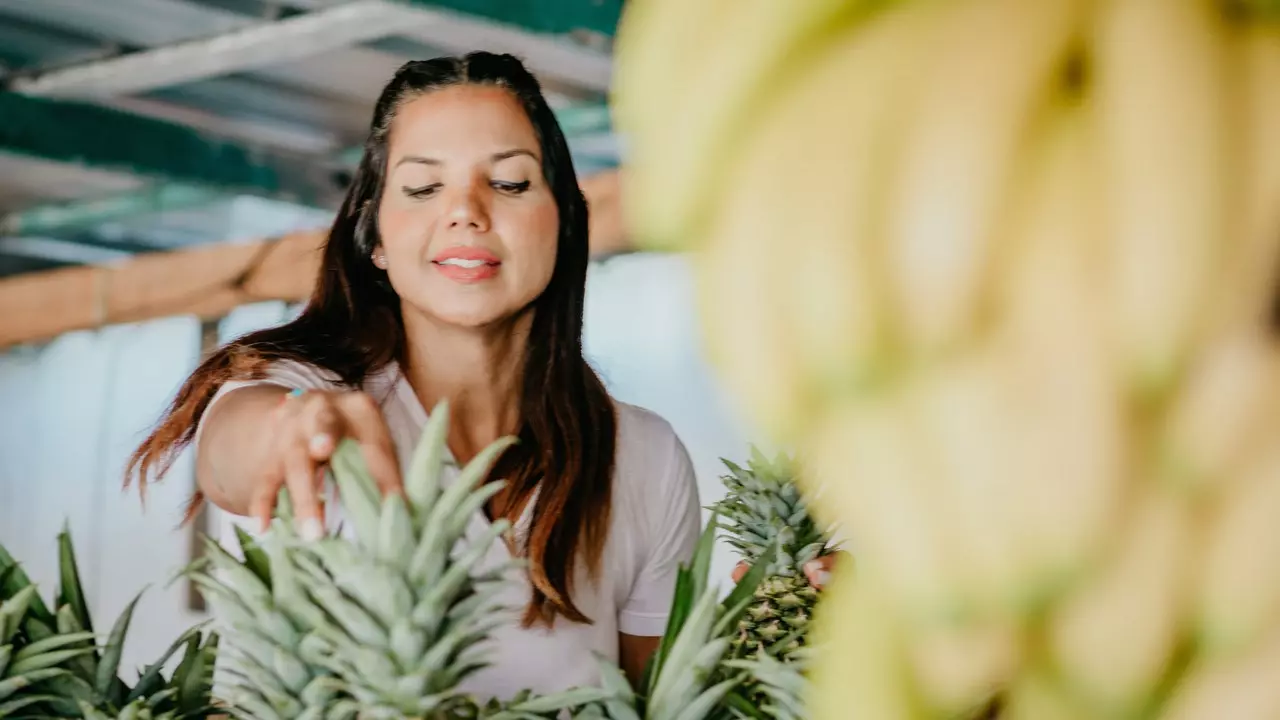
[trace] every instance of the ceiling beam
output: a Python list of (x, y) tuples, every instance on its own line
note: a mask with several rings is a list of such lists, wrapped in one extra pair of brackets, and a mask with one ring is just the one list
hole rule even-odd
[(404, 0), (355, 0), (272, 21), (259, 23), (211, 37), (187, 41), (13, 78), (9, 88), (25, 94), (50, 97), (107, 98), (140, 93), (299, 59), (392, 35), (409, 36), (454, 53), (484, 47), (520, 55), (532, 70), (600, 93), (608, 89), (611, 72), (610, 55), (545, 33), (587, 22), (593, 27), (615, 25), (621, 2), (572, 2), (565, 6), (583, 8), (576, 15), (553, 11), (561, 1), (543, 2), (499, 3), (477, 0), (424, 3)]
[[(300, 301), (309, 296), (319, 269), (320, 252), (327, 232), (318, 230), (286, 235), (280, 238), (240, 244), (223, 243), (186, 250), (138, 255), (124, 261), (25, 274), (0, 280), (0, 346), (48, 340), (70, 331), (177, 315), (193, 315), (206, 319), (221, 317), (239, 305), (262, 300)], [(590, 251), (595, 258), (630, 250), (621, 216), (618, 172), (607, 172), (586, 179), (581, 186), (591, 208)]]
[(258, 67), (302, 58), (385, 36), (426, 20), (401, 5), (383, 0), (358, 0), (352, 2), (271, 22), (259, 23), (209, 38), (187, 41), (126, 54), (121, 56), (67, 67), (13, 80), (10, 88), (24, 94), (55, 97), (100, 98), (141, 93), (158, 88), (182, 84), (203, 78), (226, 75)]

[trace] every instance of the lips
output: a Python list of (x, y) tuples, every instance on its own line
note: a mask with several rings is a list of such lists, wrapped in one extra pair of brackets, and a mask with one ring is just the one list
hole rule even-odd
[(476, 282), (489, 279), (497, 275), (501, 262), (492, 252), (476, 247), (454, 247), (442, 251), (431, 261), (437, 270), (450, 279), (460, 282)]

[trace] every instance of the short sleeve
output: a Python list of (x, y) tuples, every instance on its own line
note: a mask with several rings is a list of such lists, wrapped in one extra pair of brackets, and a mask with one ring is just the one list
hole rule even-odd
[(658, 501), (649, 516), (652, 526), (649, 536), (649, 549), (631, 591), (619, 614), (618, 627), (621, 633), (637, 636), (660, 636), (665, 630), (680, 566), (690, 563), (701, 532), (701, 514), (696, 477), (685, 446), (673, 435), (673, 445), (663, 477), (655, 478), (658, 491), (650, 495)]
[(271, 385), (289, 389), (295, 388), (308, 390), (333, 388), (337, 378), (336, 374), (308, 364), (291, 361), (275, 361), (269, 366), (262, 377), (253, 379), (230, 381), (222, 385), (211, 399), (203, 414), (195, 432), (194, 443), (198, 445), (205, 421), (217, 403), (231, 393), (242, 388)]

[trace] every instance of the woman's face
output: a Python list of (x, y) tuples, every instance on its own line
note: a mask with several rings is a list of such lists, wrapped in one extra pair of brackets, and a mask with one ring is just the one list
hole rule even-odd
[(380, 247), (375, 251), (375, 262), (387, 271), (392, 285), (405, 304), (441, 323), (478, 328), (511, 318), (532, 303), (548, 286), (556, 261), (559, 222), (557, 205), (542, 171), (541, 150), (531, 123), (514, 95), (498, 87), (456, 86), (429, 93), (403, 104), (392, 123), (388, 140), (387, 180), (379, 208)]

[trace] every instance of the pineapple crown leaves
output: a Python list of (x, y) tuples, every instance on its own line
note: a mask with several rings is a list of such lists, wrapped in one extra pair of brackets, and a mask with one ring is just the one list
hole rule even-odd
[(746, 718), (772, 718), (776, 720), (797, 720), (808, 717), (804, 707), (804, 700), (808, 691), (808, 681), (803, 672), (803, 664), (799, 662), (782, 662), (768, 655), (760, 655), (750, 659), (732, 659), (723, 663), (727, 668), (741, 671), (753, 681), (753, 688), (765, 697), (765, 702), (758, 708), (753, 704), (749, 705), (750, 711), (740, 710)]
[(797, 461), (781, 452), (772, 461), (765, 456), (752, 444), (746, 469), (727, 459), (720, 459), (730, 473), (720, 477), (726, 488), (726, 496), (710, 508), (725, 517), (726, 541), (750, 564), (755, 565), (766, 550), (776, 547), (777, 557), (767, 570), (769, 576), (802, 576), (804, 564), (826, 552), (831, 536), (820, 528), (808, 512), (804, 496), (796, 480), (799, 471)]
[[(59, 587), (55, 597), (57, 612), (51, 614), (38, 597), (37, 590), (4, 548), (0, 548), (0, 661), (0, 717), (24, 709), (26, 713), (46, 717), (94, 717), (100, 714), (128, 716), (132, 707), (137, 718), (144, 709), (157, 717), (199, 718), (211, 715), (212, 664), (218, 638), (210, 634), (200, 645), (202, 626), (191, 628), (180, 641), (194, 643), (196, 656), (179, 667), (169, 681), (162, 678), (161, 669), (180, 644), (143, 672), (132, 689), (117, 676), (130, 621), (141, 595), (135, 596), (116, 621), (101, 647), (96, 645), (70, 532), (65, 526), (59, 536)], [(210, 672), (201, 671), (201, 662)]]
[(304, 543), (293, 530), (287, 491), (283, 491), (271, 532), (259, 541), (238, 532), (243, 559), (237, 559), (210, 539), (206, 556), (210, 570), (192, 575), (225, 625), (229, 672), (237, 714), (259, 719), (340, 714), (395, 717), (448, 716), (470, 702), (458, 689), (461, 680), (486, 665), (481, 643), (505, 618), (492, 588), (516, 562), (481, 570), (479, 564), (510, 523), (498, 521), (460, 547), (469, 520), (502, 485), (484, 482), (496, 460), (514, 440), (506, 437), (486, 448), (465, 466), (451, 484), (444, 484), (449, 407), (442, 403), (434, 409), (404, 474), (404, 494), (381, 492), (365, 464), (359, 445), (348, 439), (338, 444), (329, 467), (355, 539), (330, 538)]

